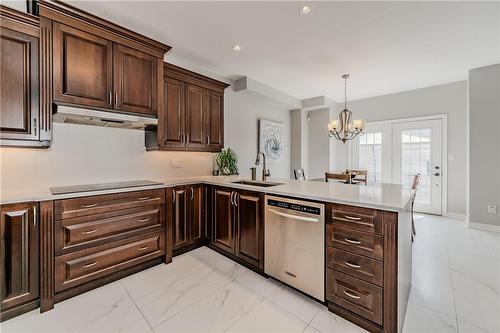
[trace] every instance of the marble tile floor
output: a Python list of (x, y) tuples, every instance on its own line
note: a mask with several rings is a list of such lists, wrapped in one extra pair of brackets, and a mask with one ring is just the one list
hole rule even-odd
[[(327, 311), (326, 307), (272, 279), (267, 279), (207, 248), (203, 247), (175, 258), (172, 264), (157, 266), (57, 304), (54, 310), (41, 314), (36, 310), (0, 324), (0, 332), (172, 332), (296, 332), (300, 333), (367, 332), (353, 324)], [(500, 234), (467, 229), (462, 221), (438, 217), (417, 215), (417, 236), (414, 246), (413, 286), (403, 331), (408, 333), (425, 332), (500, 332)]]

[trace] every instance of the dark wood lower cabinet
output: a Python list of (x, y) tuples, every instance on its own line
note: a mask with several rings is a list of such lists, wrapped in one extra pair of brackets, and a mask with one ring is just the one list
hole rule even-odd
[(203, 186), (199, 184), (198, 185), (180, 186), (166, 190), (172, 193), (172, 201), (168, 204), (173, 208), (169, 209), (170, 213), (170, 220), (172, 221), (173, 229), (172, 239), (174, 254), (180, 254), (197, 246), (201, 245), (205, 237), (205, 228), (203, 212), (204, 208), (203, 201)]
[(213, 197), (213, 230), (212, 245), (238, 258), (242, 262), (250, 265), (259, 270), (263, 270), (264, 242), (264, 194), (255, 192), (229, 189), (227, 188), (215, 187)]
[(236, 210), (235, 219), (235, 231), (236, 235), (235, 240), (235, 255), (241, 259), (261, 269), (264, 269), (263, 263), (264, 251), (264, 194), (260, 193), (245, 191), (238, 191), (235, 197)]
[(38, 204), (32, 202), (0, 206), (0, 272), (1, 276), (0, 295), (0, 319), (5, 320), (22, 313), (38, 307), (39, 303), (39, 223), (37, 218), (38, 212)]

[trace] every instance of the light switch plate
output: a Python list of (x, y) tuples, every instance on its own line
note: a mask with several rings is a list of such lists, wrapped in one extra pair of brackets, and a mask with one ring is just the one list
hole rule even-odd
[(497, 206), (492, 204), (489, 204), (488, 207), (488, 213), (492, 214), (496, 214), (497, 212)]
[(180, 159), (172, 159), (171, 162), (171, 167), (174, 168), (182, 168), (183, 166), (183, 161)]

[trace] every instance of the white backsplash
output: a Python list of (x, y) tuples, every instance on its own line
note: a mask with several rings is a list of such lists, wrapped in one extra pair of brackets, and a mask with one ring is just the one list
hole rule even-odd
[[(144, 143), (144, 132), (140, 130), (54, 123), (53, 135), (54, 139), (51, 147), (47, 149), (0, 148), (0, 157), (1, 191), (7, 191), (18, 190), (22, 187), (40, 188), (53, 186), (146, 179), (155, 180), (162, 180), (174, 177), (208, 175), (212, 173), (213, 161), (213, 154), (209, 153), (154, 151), (146, 151)], [(172, 159), (180, 163), (181, 168), (172, 168)]]

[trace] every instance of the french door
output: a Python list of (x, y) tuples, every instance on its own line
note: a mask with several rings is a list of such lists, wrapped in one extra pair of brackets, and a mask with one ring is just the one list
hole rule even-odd
[(406, 187), (411, 187), (413, 180), (415, 174), (420, 174), (420, 181), (415, 202), (415, 210), (417, 211), (435, 214), (442, 214), (442, 173), (441, 169), (442, 163), (442, 119), (435, 119), (433, 120), (417, 121), (393, 124), (393, 155), (394, 159), (393, 172), (393, 183), (399, 183)]
[(442, 136), (442, 120), (438, 119), (428, 120), (406, 121), (402, 120), (390, 122), (368, 123), (364, 131), (364, 135), (357, 138), (353, 141), (352, 158), (352, 169), (368, 170), (368, 181), (374, 183), (390, 183), (401, 184), (407, 188), (411, 188), (415, 174), (420, 174), (420, 182), (415, 203), (415, 211), (436, 214), (442, 214)]

